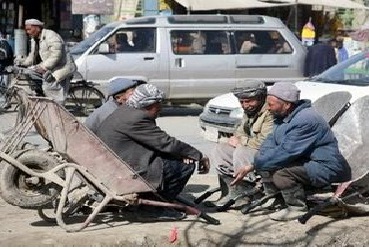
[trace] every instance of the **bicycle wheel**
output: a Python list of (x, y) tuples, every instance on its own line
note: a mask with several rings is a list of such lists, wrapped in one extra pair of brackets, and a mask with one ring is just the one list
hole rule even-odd
[(70, 112), (76, 116), (88, 116), (95, 109), (101, 106), (105, 102), (105, 98), (103, 94), (97, 89), (91, 86), (82, 85), (80, 86), (71, 86), (69, 90), (68, 95), (65, 106)]

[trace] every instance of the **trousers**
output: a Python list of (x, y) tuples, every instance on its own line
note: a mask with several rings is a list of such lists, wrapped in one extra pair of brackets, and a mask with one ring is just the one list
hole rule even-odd
[[(245, 166), (252, 165), (254, 161), (254, 157), (257, 151), (257, 150), (246, 146), (240, 145), (235, 148), (228, 144), (224, 143), (221, 143), (216, 145), (211, 158), (211, 163), (216, 169), (219, 174), (224, 175), (228, 175), (233, 176), (233, 174), (236, 170)], [(254, 173), (249, 173), (245, 178), (249, 181), (254, 182), (256, 178)]]
[(187, 183), (193, 173), (195, 169), (195, 163), (189, 164), (184, 163), (180, 160), (168, 159), (163, 159), (163, 179), (161, 187), (159, 187), (158, 193), (164, 197), (169, 200), (173, 200), (183, 189)]

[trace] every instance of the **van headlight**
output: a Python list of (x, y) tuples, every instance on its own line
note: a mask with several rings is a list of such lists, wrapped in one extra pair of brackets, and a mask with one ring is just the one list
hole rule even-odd
[(244, 111), (242, 107), (241, 108), (237, 108), (231, 111), (229, 115), (229, 117), (238, 119), (242, 119), (244, 114)]

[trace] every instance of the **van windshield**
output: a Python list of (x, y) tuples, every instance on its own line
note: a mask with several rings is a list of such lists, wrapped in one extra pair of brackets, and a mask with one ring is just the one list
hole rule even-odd
[(81, 55), (97, 41), (98, 41), (118, 26), (122, 22), (115, 22), (106, 25), (90, 35), (89, 37), (73, 46), (70, 51), (70, 54), (75, 57)]

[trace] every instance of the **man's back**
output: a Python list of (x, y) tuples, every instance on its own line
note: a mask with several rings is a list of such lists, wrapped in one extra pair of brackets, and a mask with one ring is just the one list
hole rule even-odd
[(172, 137), (158, 127), (154, 119), (150, 117), (144, 110), (132, 108), (125, 105), (121, 105), (103, 122), (97, 131), (97, 136), (101, 138), (114, 152), (147, 180), (156, 187), (160, 184), (160, 180), (163, 166), (161, 157), (172, 158), (176, 157), (178, 158), (192, 156), (193, 159), (201, 159), (202, 156), (200, 152), (191, 146)]
[(320, 74), (324, 71), (337, 63), (337, 60), (334, 48), (331, 45), (322, 43), (318, 43), (310, 47), (309, 48), (307, 56), (305, 62), (304, 75), (305, 77), (309, 77)]

